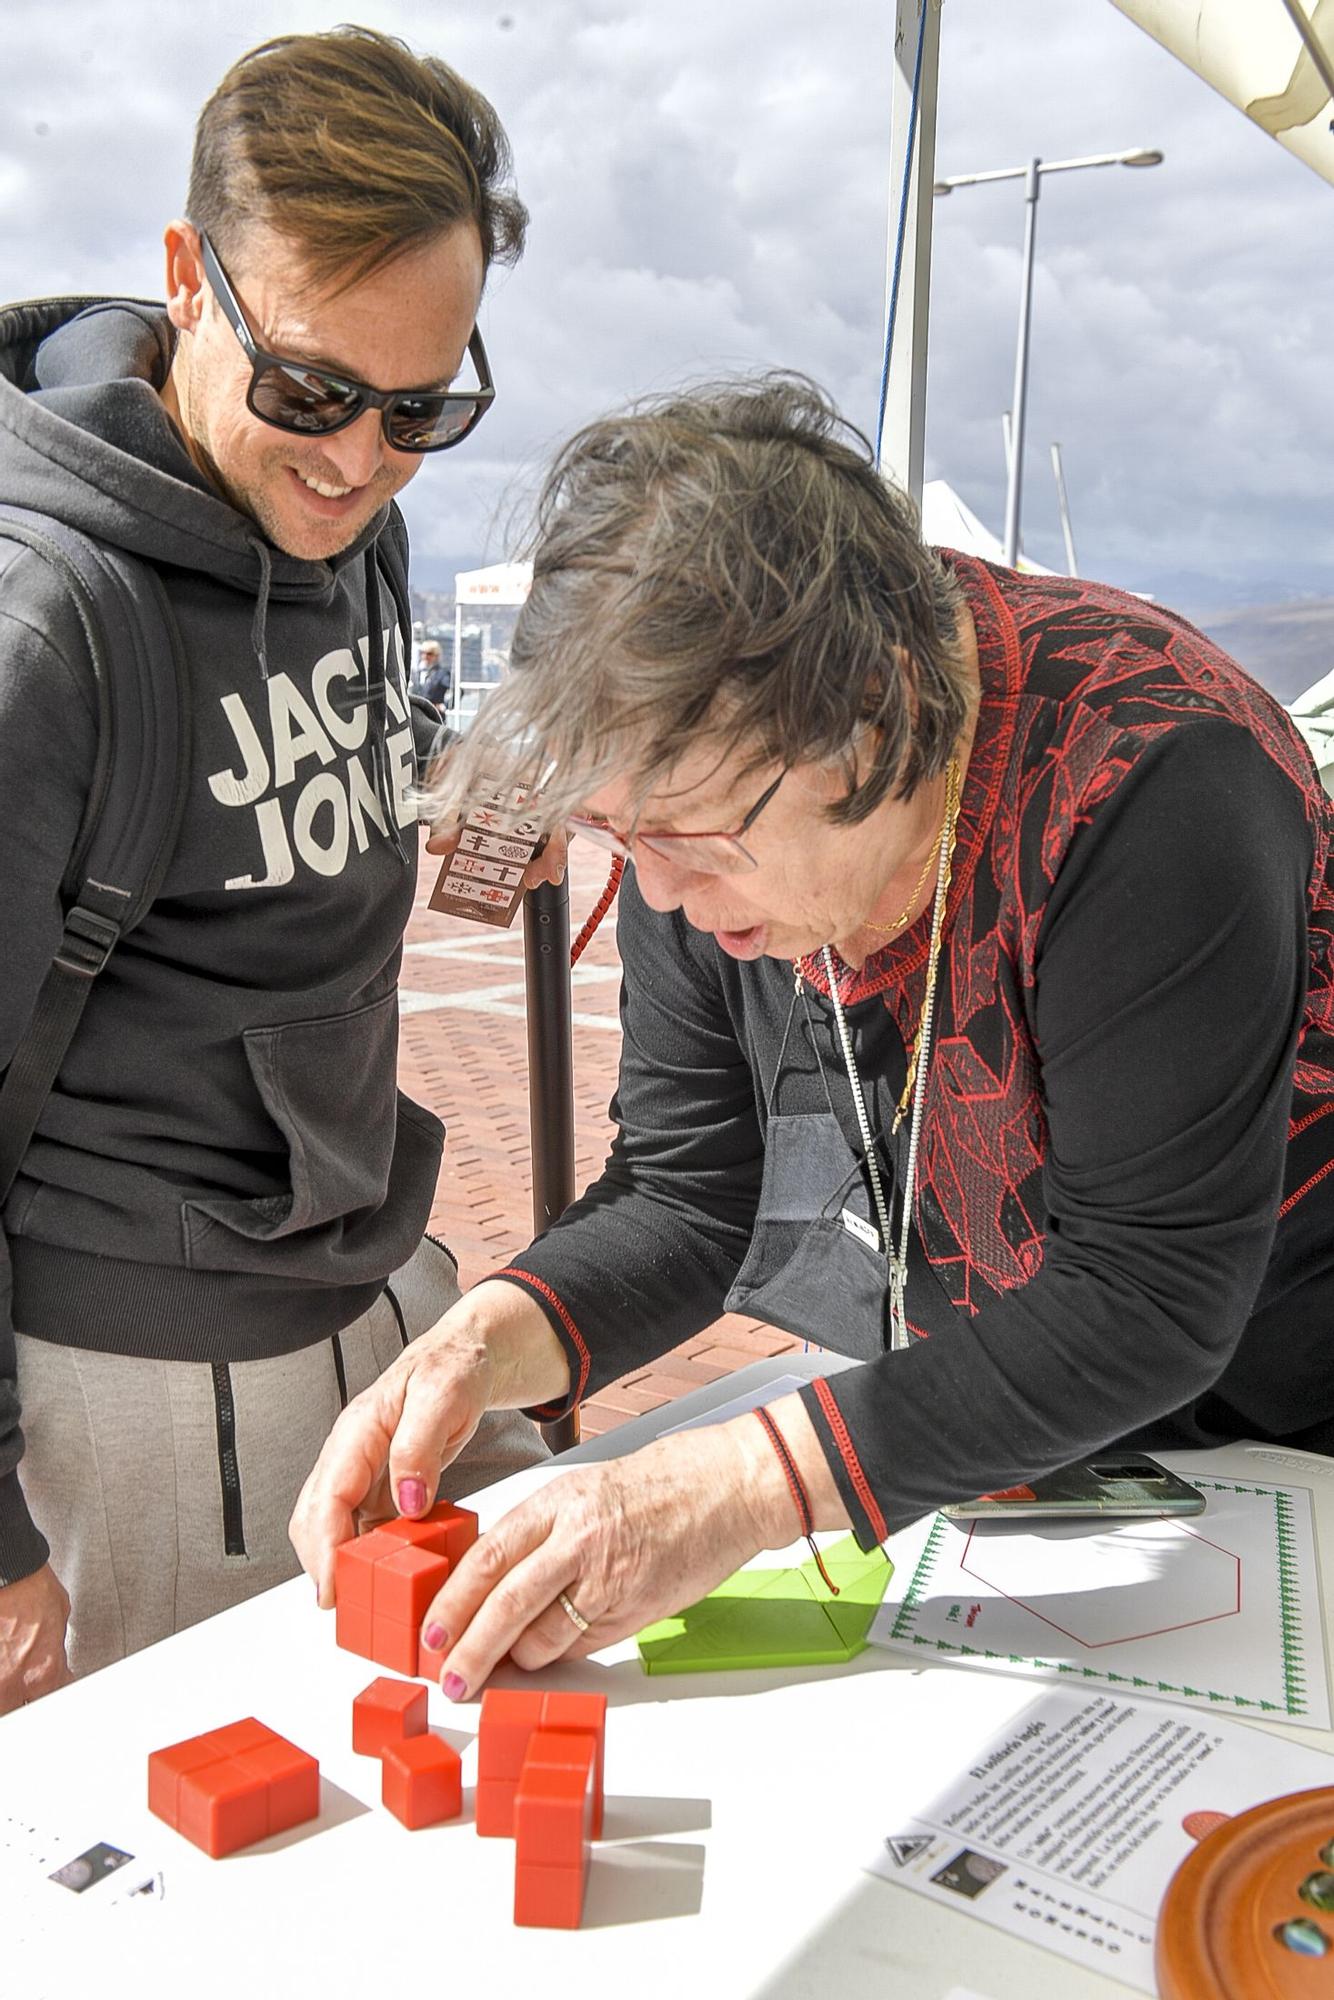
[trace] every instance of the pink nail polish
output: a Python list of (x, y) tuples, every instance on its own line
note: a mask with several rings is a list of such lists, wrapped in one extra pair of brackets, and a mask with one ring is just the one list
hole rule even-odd
[(446, 1647), (448, 1635), (442, 1627), (435, 1622), (426, 1627), (423, 1636), (423, 1643), (428, 1650), (434, 1652), (442, 1652)]
[(420, 1512), (425, 1505), (426, 1496), (424, 1483), (420, 1479), (411, 1478), (400, 1481), (398, 1488), (398, 1504), (400, 1515), (414, 1515)]
[(464, 1680), (457, 1673), (449, 1672), (443, 1675), (441, 1685), (442, 1691), (446, 1698), (456, 1702), (462, 1699), (467, 1692)]

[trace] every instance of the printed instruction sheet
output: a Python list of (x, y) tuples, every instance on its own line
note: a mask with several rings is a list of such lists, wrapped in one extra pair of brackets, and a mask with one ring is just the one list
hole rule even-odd
[(1334, 1783), (1334, 1757), (1235, 1722), (1166, 1705), (1062, 1687), (1045, 1691), (994, 1735), (975, 1756), (972, 1764), (925, 1808), (892, 1820), (869, 1871), (1154, 1995), (1153, 1952), (1155, 1915), (1172, 1874), (1194, 1844), (1223, 1819), (1280, 1794)]
[(937, 1514), (889, 1540), (896, 1574), (870, 1634), (872, 1643), (911, 1654), (922, 1664), (944, 1660), (1195, 1704), (1209, 1710), (1328, 1729), (1331, 1721), (1311, 1495), (1306, 1488), (1202, 1475), (1181, 1466), (1209, 1503), (1203, 1515), (1119, 1522), (952, 1522)]

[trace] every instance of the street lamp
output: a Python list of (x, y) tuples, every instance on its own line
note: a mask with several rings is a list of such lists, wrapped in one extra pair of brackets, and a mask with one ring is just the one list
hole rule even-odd
[(1159, 149), (1142, 148), (1049, 162), (1034, 157), (1027, 166), (947, 177), (934, 182), (934, 195), (947, 196), (957, 188), (1013, 179), (1025, 180), (1026, 219), (1013, 408), (1013, 436), (1008, 475), (1003, 559), (1008, 568), (1018, 565), (1020, 526), (1037, 207), (1042, 177), (1052, 173), (1116, 165), (1144, 168), (1160, 165), (1165, 157)]

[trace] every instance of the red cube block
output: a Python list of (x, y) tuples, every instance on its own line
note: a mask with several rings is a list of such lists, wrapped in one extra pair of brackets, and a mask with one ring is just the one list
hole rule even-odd
[(355, 1699), (353, 1705), (353, 1750), (360, 1754), (378, 1756), (388, 1744), (423, 1735), (427, 1732), (427, 1690), (410, 1683), (380, 1678), (370, 1684)]
[(316, 1759), (280, 1737), (274, 1737), (271, 1741), (252, 1749), (240, 1751), (230, 1760), (233, 1768), (263, 1783), (267, 1798), (269, 1835), (288, 1830), (318, 1816), (320, 1805), (319, 1765)]
[(373, 1613), (372, 1628), (372, 1651), (370, 1657), (378, 1664), (408, 1678), (416, 1674), (419, 1645), (419, 1634), (416, 1626), (390, 1620)]
[(528, 1865), (546, 1868), (582, 1868), (586, 1865), (592, 1822), (595, 1745), (593, 1737), (538, 1731), (532, 1737), (517, 1791), (514, 1812), (517, 1866), (520, 1872)]
[(382, 1759), (382, 1801), (406, 1827), (415, 1830), (458, 1816), (462, 1809), (461, 1761), (458, 1753), (436, 1736), (429, 1734), (386, 1745)]
[(355, 1603), (345, 1602), (340, 1598), (335, 1605), (335, 1635), (338, 1646), (367, 1659), (373, 1658), (372, 1611)]
[(577, 1929), (581, 1921), (586, 1881), (584, 1868), (556, 1868), (530, 1866), (516, 1866), (514, 1910), (514, 1922), (518, 1926)]
[(157, 1816), (175, 1827), (178, 1815), (179, 1788), (182, 1778), (221, 1761), (224, 1753), (216, 1741), (222, 1732), (208, 1732), (197, 1737), (150, 1753), (148, 1761), (148, 1807)]
[(449, 1575), (451, 1566), (448, 1559), (421, 1548), (406, 1545), (383, 1557), (374, 1568), (373, 1618), (420, 1627), (431, 1602)]
[(543, 1694), (537, 1690), (512, 1690), (486, 1689), (482, 1697), (479, 1726), (478, 1781), (500, 1781), (512, 1784), (519, 1779), (531, 1735), (542, 1723)]
[(603, 1828), (604, 1798), (605, 1731), (607, 1708), (606, 1694), (552, 1691), (544, 1695), (540, 1725), (543, 1731), (570, 1731), (593, 1736), (596, 1748), (593, 1794), (592, 1838), (601, 1838)]
[(149, 1808), (215, 1858), (315, 1817), (319, 1810), (319, 1769), (317, 1761), (252, 1717), (149, 1755)]
[(337, 1603), (355, 1605), (369, 1612), (373, 1607), (373, 1580), (375, 1568), (384, 1557), (395, 1552), (399, 1545), (381, 1530), (376, 1529), (341, 1544), (335, 1552), (335, 1594)]
[(266, 1782), (224, 1759), (182, 1778), (178, 1798), (177, 1831), (216, 1859), (265, 1838), (269, 1831)]
[(455, 1567), (466, 1552), (478, 1538), (479, 1524), (475, 1513), (447, 1502), (438, 1502), (426, 1518), (427, 1523), (438, 1531), (443, 1531), (445, 1539), (444, 1553)]
[(513, 1837), (515, 1801), (518, 1787), (517, 1781), (484, 1780), (479, 1777), (475, 1793), (475, 1817), (476, 1831), (481, 1837)]

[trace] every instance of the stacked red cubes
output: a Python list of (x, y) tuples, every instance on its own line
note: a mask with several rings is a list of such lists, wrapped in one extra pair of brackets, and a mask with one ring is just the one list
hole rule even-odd
[(148, 1805), (155, 1814), (215, 1859), (318, 1816), (320, 1787), (318, 1761), (252, 1717), (150, 1753), (148, 1765)]
[(404, 1675), (436, 1678), (441, 1658), (420, 1644), (420, 1627), (427, 1608), (457, 1562), (478, 1536), (477, 1516), (469, 1511), (442, 1502), (420, 1520), (399, 1517), (341, 1545), (336, 1553), (336, 1639), (341, 1647)]
[(461, 1759), (456, 1751), (428, 1731), (426, 1689), (382, 1678), (372, 1682), (353, 1703), (353, 1751), (378, 1757), (382, 1767), (382, 1802), (402, 1824), (414, 1831), (458, 1816), (462, 1809)]
[(574, 1929), (581, 1919), (591, 1840), (600, 1836), (603, 1822), (606, 1700), (605, 1695), (488, 1689), (482, 1697), (476, 1813), (478, 1834), (516, 1838), (515, 1923)]

